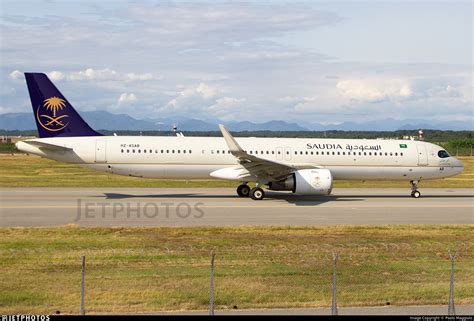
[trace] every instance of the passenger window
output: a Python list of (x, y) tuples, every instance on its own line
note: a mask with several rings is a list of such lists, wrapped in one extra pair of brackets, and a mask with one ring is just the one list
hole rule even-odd
[(295, 151), (295, 155), (299, 154), (297, 153), (299, 152)]
[(122, 153), (125, 151), (122, 149), (121, 152)]
[(332, 155), (335, 155), (335, 152), (333, 150)]
[(400, 153), (400, 156), (403, 156), (403, 153)]
[(394, 153), (390, 152), (390, 156), (393, 156), (393, 154)]
[(395, 152), (395, 156), (398, 156), (398, 154), (399, 153)]
[(343, 155), (345, 155), (345, 152), (342, 152)]
[(135, 150), (132, 150), (133, 153), (135, 153)]
[(310, 154), (313, 155), (313, 151), (311, 151)]
[(221, 152), (218, 150), (215, 152), (218, 154)]
[(363, 155), (361, 154), (363, 153), (359, 152), (359, 156)]
[(145, 148), (144, 151), (145, 154), (147, 152)]
[(169, 150), (166, 150), (166, 153), (169, 153)]
[(189, 150), (189, 154), (193, 153), (191, 152), (193, 151)]
[(386, 151), (385, 154), (386, 157), (388, 155)]
[(340, 155), (340, 152), (337, 152), (337, 155)]
[(178, 155), (180, 152), (180, 150), (177, 150)]

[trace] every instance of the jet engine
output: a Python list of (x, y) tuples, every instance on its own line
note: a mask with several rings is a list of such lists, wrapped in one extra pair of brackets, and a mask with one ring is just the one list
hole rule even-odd
[(280, 181), (269, 183), (269, 189), (279, 191), (287, 191), (291, 190), (294, 194), (301, 195), (328, 195), (331, 193), (333, 180), (331, 172), (327, 169), (305, 169), (296, 171), (285, 179)]

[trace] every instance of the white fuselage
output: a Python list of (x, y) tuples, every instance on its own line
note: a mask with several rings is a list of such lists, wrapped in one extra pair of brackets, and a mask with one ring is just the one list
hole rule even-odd
[[(434, 144), (425, 142), (406, 140), (328, 139), (294, 138), (237, 138), (238, 143), (247, 152), (257, 157), (297, 167), (312, 166), (330, 170), (335, 180), (422, 180), (443, 178), (459, 174), (463, 169), (462, 163), (454, 157), (439, 158), (438, 153), (442, 148)], [(56, 150), (30, 145), (27, 141), (17, 143), (17, 147), (23, 151), (59, 161), (77, 164), (91, 169), (129, 176), (150, 178), (189, 179), (210, 179), (213, 172), (225, 168), (239, 166), (238, 161), (228, 150), (225, 140), (221, 137), (191, 137), (127, 136), (98, 136), (96, 137), (60, 137), (35, 139), (31, 141), (45, 142), (70, 148), (69, 150)]]

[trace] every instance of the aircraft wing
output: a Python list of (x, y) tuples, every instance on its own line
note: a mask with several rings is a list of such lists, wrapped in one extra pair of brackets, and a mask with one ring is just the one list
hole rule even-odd
[(226, 142), (232, 155), (236, 157), (241, 165), (253, 176), (257, 177), (260, 180), (268, 182), (271, 181), (276, 181), (284, 179), (299, 168), (276, 162), (260, 158), (249, 154), (242, 149), (234, 138), (221, 123), (219, 127)]
[(30, 140), (26, 140), (21, 142), (32, 145), (37, 147), (51, 150), (62, 151), (72, 150), (72, 148), (67, 147), (59, 145), (48, 143), (40, 141)]

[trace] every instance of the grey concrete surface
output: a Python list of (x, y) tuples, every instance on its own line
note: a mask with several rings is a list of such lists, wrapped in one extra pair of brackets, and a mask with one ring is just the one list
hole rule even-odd
[[(422, 315), (447, 315), (448, 311), (448, 305), (444, 306), (392, 306), (370, 307), (338, 307), (338, 315)], [(216, 310), (215, 315), (331, 315), (331, 308), (297, 308), (295, 309), (269, 309), (247, 310)], [(456, 308), (456, 315), (474, 315), (474, 305), (458, 305)], [(160, 314), (169, 315), (208, 315), (209, 311), (180, 311), (176, 312), (165, 312)]]
[(0, 192), (0, 226), (6, 227), (17, 226), (53, 226), (71, 224), (77, 224), (83, 226), (200, 226), (253, 225), (321, 225), (346, 224), (474, 224), (474, 194), (472, 189), (421, 189), (422, 197), (418, 199), (410, 198), (410, 189), (335, 189), (332, 196), (299, 197), (289, 193), (279, 192), (267, 192), (267, 198), (261, 201), (237, 197), (234, 190), (229, 188), (195, 189), (183, 188), (173, 189), (114, 188), (2, 188)]

